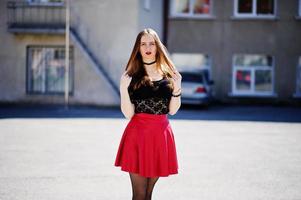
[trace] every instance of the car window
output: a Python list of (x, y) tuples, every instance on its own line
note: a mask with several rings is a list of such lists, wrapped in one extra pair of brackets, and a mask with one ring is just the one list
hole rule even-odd
[(203, 77), (201, 73), (192, 73), (183, 72), (179, 73), (182, 75), (182, 81), (185, 82), (192, 82), (199, 83), (203, 83)]
[(209, 81), (209, 71), (205, 70), (203, 71), (207, 84)]

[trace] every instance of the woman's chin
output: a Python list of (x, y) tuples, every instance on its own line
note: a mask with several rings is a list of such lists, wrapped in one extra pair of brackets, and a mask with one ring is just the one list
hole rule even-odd
[(152, 54), (150, 55), (145, 54), (144, 57), (145, 58), (150, 60), (154, 60), (155, 58)]

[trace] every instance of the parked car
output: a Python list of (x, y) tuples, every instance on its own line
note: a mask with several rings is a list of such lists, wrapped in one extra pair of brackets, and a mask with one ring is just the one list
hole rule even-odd
[(208, 69), (202, 69), (198, 70), (181, 71), (179, 72), (182, 76), (182, 93), (181, 102), (184, 104), (194, 104), (203, 105), (207, 106), (210, 102), (212, 99), (212, 86), (214, 83), (214, 81), (209, 79), (209, 73)]

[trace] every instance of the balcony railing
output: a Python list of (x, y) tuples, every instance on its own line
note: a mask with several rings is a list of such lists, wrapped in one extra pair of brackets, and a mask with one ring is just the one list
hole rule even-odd
[(63, 3), (57, 4), (31, 3), (27, 1), (8, 1), (7, 3), (8, 15), (7, 20), (8, 26), (8, 30), (14, 32), (28, 32), (36, 30), (44, 30), (50, 32), (63, 30), (65, 26), (65, 6)]

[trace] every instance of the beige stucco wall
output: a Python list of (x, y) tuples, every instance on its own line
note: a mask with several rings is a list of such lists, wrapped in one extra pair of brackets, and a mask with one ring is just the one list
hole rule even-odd
[(109, 73), (117, 85), (119, 85), (120, 76), (126, 65), (133, 47), (136, 36), (138, 32), (138, 0), (114, 1), (105, 0), (107, 1), (91, 0), (87, 1), (77, 0), (73, 0), (71, 16), (73, 17), (73, 23), (77, 24), (79, 32), (84, 41), (98, 58), (103, 66)]
[(82, 104), (97, 105), (117, 105), (120, 103), (119, 98), (115, 92), (113, 91), (111, 87), (103, 77), (100, 73), (98, 69), (90, 62), (89, 58), (85, 56), (78, 46), (74, 45), (75, 47), (75, 69), (74, 73), (75, 77), (74, 88), (74, 94), (72, 97), (70, 102), (76, 103), (79, 102)]
[[(118, 87), (120, 76), (125, 67), (132, 49), (139, 27), (137, 18), (138, 14), (138, 0), (118, 1), (104, 1), (90, 0), (88, 1), (74, 0), (72, 4), (72, 23), (74, 19), (79, 27), (79, 33), (84, 41), (100, 61), (102, 65), (110, 75)], [(7, 32), (6, 19), (7, 13), (5, 0), (0, 0), (0, 36), (1, 40), (0, 55), (0, 102), (28, 102), (51, 103), (64, 103), (64, 95), (38, 95), (26, 94), (26, 47), (29, 45), (64, 45), (64, 36), (57, 34), (26, 34), (22, 33), (17, 35)], [(74, 51), (74, 94), (70, 98), (70, 103), (79, 104), (112, 105), (119, 105), (120, 99), (102, 76), (97, 68), (92, 63), (75, 41), (71, 41)]]
[(139, 0), (139, 10), (138, 8), (139, 14), (138, 20), (139, 24), (139, 30), (141, 30), (145, 28), (150, 28), (154, 29), (157, 33), (161, 40), (163, 40), (163, 0), (155, 0), (149, 1), (149, 7), (146, 7), (146, 1), (144, 0)]

